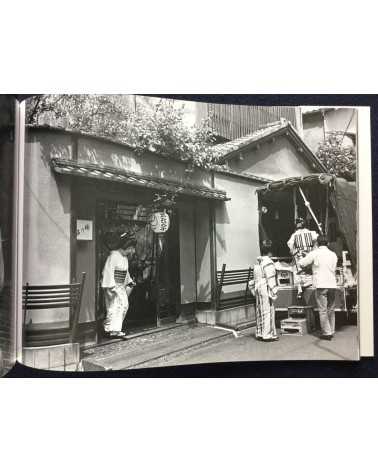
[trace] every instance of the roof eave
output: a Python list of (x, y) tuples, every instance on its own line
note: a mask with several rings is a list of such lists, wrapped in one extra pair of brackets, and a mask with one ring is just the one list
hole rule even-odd
[(252, 148), (256, 146), (256, 144), (260, 144), (261, 142), (269, 140), (278, 135), (279, 135), (288, 128), (289, 123), (288, 123), (276, 130), (275, 130), (268, 134), (260, 137), (258, 137), (254, 140), (248, 143), (241, 145), (240, 148), (231, 151), (225, 155), (221, 158), (221, 165), (229, 159), (234, 157), (240, 153), (241, 151), (245, 151), (247, 149)]
[(309, 161), (311, 161), (311, 164), (315, 165), (320, 172), (325, 173), (328, 171), (324, 166), (314, 154), (299, 135), (295, 129), (289, 121), (285, 125), (269, 134), (261, 137), (251, 142), (241, 146), (238, 150), (234, 150), (222, 157), (221, 163), (223, 163), (239, 154), (241, 152), (254, 147), (261, 142), (269, 140), (277, 136), (279, 136), (285, 133), (290, 133), (287, 135), (296, 141), (296, 144), (299, 144), (303, 149), (304, 153)]

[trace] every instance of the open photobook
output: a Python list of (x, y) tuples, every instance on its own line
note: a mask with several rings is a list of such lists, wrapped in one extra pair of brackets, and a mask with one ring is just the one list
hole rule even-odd
[(63, 371), (102, 371), (239, 361), (308, 360), (358, 361), (362, 356), (373, 356), (370, 113), (369, 107), (277, 106), (272, 95), (271, 106), (245, 104), (240, 95), (234, 104), (200, 101), (130, 95), (0, 95), (0, 358), (2, 374), (7, 372), (17, 361), (33, 368)]

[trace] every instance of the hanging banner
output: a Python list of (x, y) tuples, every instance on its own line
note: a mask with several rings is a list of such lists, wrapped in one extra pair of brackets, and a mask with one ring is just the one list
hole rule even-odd
[(151, 215), (151, 218), (150, 223), (152, 231), (156, 233), (164, 233), (169, 230), (170, 223), (170, 219), (168, 214), (164, 211), (165, 212), (156, 212)]

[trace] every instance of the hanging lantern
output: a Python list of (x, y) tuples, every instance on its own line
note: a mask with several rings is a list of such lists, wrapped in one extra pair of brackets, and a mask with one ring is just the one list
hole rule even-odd
[(151, 228), (154, 233), (164, 233), (169, 230), (170, 224), (170, 220), (169, 216), (165, 210), (161, 211), (152, 213), (150, 221)]

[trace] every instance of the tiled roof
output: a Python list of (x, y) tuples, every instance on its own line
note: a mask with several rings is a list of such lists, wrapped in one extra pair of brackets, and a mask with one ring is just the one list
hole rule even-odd
[(175, 181), (155, 177), (143, 176), (130, 171), (127, 171), (108, 166), (102, 166), (74, 161), (65, 159), (53, 158), (51, 161), (51, 166), (56, 173), (109, 181), (129, 184), (151, 189), (160, 190), (172, 193), (225, 201), (229, 199), (225, 191), (219, 189)]
[(310, 161), (314, 168), (321, 172), (326, 172), (326, 168), (324, 166), (308, 147), (300, 136), (290, 122), (285, 119), (280, 119), (282, 120), (270, 124), (265, 127), (260, 129), (249, 135), (221, 144), (215, 145), (214, 148), (217, 152), (221, 163), (223, 163), (235, 153), (252, 144), (257, 143), (262, 140), (276, 134), (280, 134), (283, 132), (288, 133), (288, 136), (297, 143), (298, 149), (301, 149), (306, 159)]
[(263, 128), (260, 129), (251, 134), (242, 137), (225, 143), (219, 144), (214, 146), (214, 149), (218, 152), (220, 157), (225, 157), (228, 155), (264, 138), (269, 136), (273, 133), (290, 126), (289, 122), (283, 119), (282, 120), (272, 123)]

